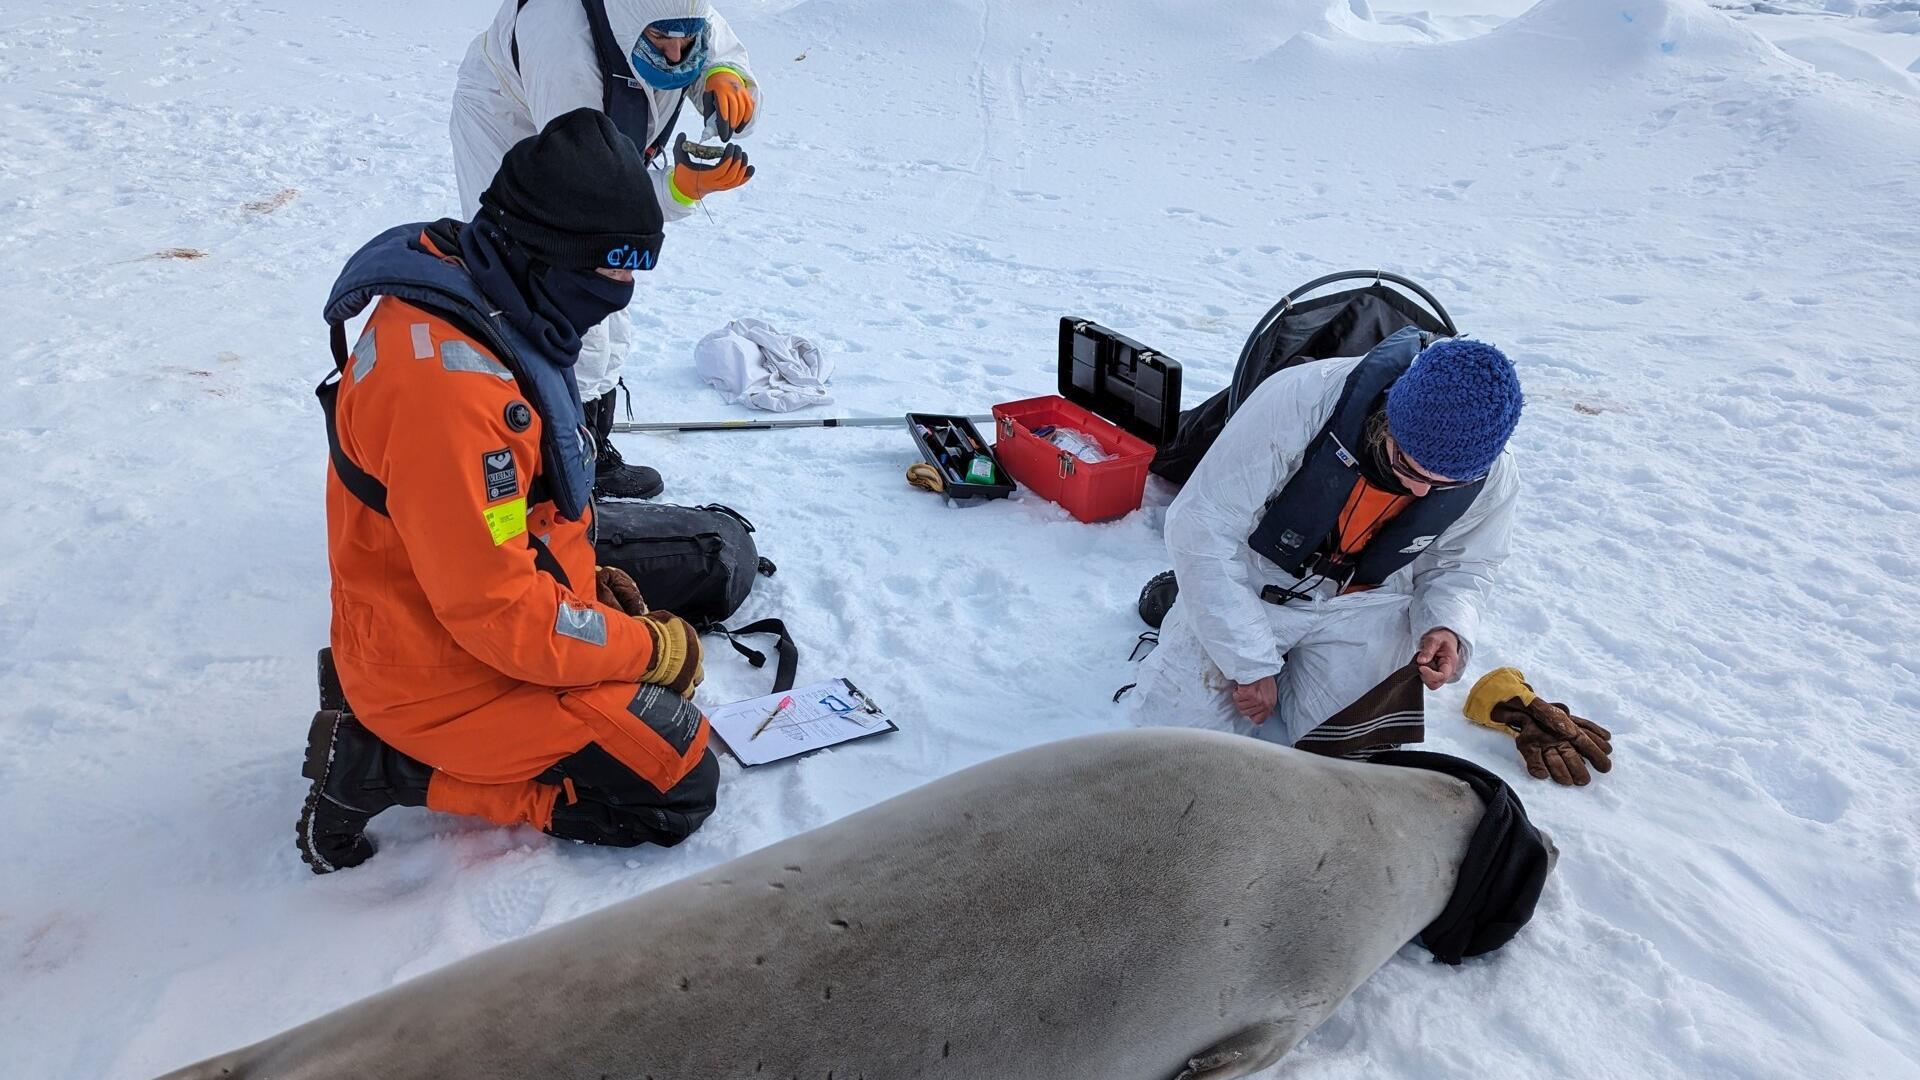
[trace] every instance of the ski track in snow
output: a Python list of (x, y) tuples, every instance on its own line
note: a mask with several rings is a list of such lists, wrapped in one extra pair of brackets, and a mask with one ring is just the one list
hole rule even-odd
[[(1535, 923), (1497, 958), (1446, 970), (1405, 949), (1273, 1073), (1291, 1076), (1902, 1077), (1920, 1076), (1920, 736), (1920, 475), (1913, 293), (1920, 223), (1920, 102), (1848, 48), (1900, 74), (1920, 51), (1913, 4), (1643, 0), (1450, 0), (1396, 12), (1314, 2), (749, 0), (727, 6), (769, 91), (754, 183), (676, 227), (632, 309), (647, 348), (627, 369), (642, 420), (733, 416), (691, 373), (692, 342), (735, 315), (759, 315), (834, 352), (841, 415), (967, 410), (1051, 390), (1055, 319), (1088, 315), (1185, 361), (1191, 403), (1226, 380), (1245, 331), (1282, 292), (1324, 272), (1379, 264), (1422, 280), (1468, 330), (1510, 350), (1530, 397), (1517, 437), (1527, 506), (1477, 663), (1512, 663), (1616, 732), (1617, 770), (1582, 792), (1528, 782), (1506, 742), (1457, 718), (1466, 683), (1431, 696), (1431, 747), (1484, 761), (1514, 782), (1564, 853)], [(455, 66), (492, 7), (443, 1), (325, 8), (15, 0), (0, 17), (0, 448), (13, 537), (0, 552), (0, 1071), (23, 1077), (142, 1077), (257, 1038), (478, 950), (588, 912), (1014, 748), (1118, 725), (1139, 584), (1167, 564), (1157, 533), (1170, 491), (1155, 481), (1141, 513), (1091, 528), (1031, 496), (959, 511), (904, 486), (905, 432), (851, 429), (623, 438), (627, 456), (661, 467), (678, 502), (726, 501), (749, 515), (779, 569), (742, 612), (785, 616), (803, 649), (802, 678), (852, 675), (902, 721), (900, 733), (751, 774), (725, 763), (720, 811), (679, 849), (595, 850), (408, 809), (378, 819), (379, 856), (360, 870), (314, 880), (292, 848), (314, 652), (327, 633), (322, 434), (309, 389), (329, 365), (318, 308), (343, 259), (379, 229), (455, 209), (444, 117)], [(709, 703), (761, 693), (765, 679), (723, 647), (710, 650)], [(1832, 49), (1776, 49), (1759, 36), (1842, 41)]]

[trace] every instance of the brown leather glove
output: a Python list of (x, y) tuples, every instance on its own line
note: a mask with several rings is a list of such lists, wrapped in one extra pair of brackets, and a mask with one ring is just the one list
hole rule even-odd
[(1563, 785), (1586, 786), (1591, 780), (1588, 764), (1603, 774), (1611, 769), (1611, 733), (1607, 729), (1570, 713), (1564, 704), (1550, 703), (1539, 697), (1517, 669), (1503, 666), (1482, 677), (1471, 690), (1463, 711), (1471, 722), (1513, 735), (1528, 773), (1537, 779), (1551, 779)]
[(695, 689), (704, 678), (702, 648), (696, 631), (688, 622), (666, 611), (652, 611), (635, 619), (649, 631), (653, 639), (652, 659), (638, 681), (664, 687), (684, 698), (691, 698)]
[(1611, 732), (1583, 718), (1571, 715), (1564, 704), (1537, 699), (1523, 707), (1508, 702), (1495, 706), (1494, 717), (1515, 732), (1516, 745), (1530, 775), (1538, 779), (1550, 778), (1561, 785), (1586, 786), (1592, 779), (1586, 764), (1603, 773), (1611, 770)]
[(909, 484), (920, 489), (937, 493), (944, 492), (945, 482), (938, 469), (926, 462), (917, 462), (907, 468), (906, 477)]
[(630, 616), (639, 616), (647, 614), (649, 609), (636, 583), (625, 571), (618, 567), (596, 567), (596, 590), (598, 603), (615, 608)]

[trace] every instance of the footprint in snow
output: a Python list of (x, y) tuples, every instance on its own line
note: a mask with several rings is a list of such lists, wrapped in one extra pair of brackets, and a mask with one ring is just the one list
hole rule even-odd
[(477, 926), (493, 940), (507, 940), (522, 936), (538, 924), (554, 886), (551, 871), (540, 867), (528, 866), (509, 873), (474, 890), (468, 897), (468, 908)]

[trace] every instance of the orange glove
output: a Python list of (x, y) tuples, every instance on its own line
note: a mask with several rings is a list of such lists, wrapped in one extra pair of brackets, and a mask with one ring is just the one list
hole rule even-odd
[(718, 160), (711, 164), (700, 164), (685, 149), (686, 135), (682, 133), (677, 136), (674, 148), (675, 164), (669, 176), (669, 187), (676, 200), (688, 206), (714, 192), (734, 189), (746, 183), (754, 171), (744, 151), (737, 145), (730, 144)]
[(751, 121), (755, 110), (754, 99), (740, 76), (729, 70), (722, 69), (708, 73), (703, 111), (721, 140), (727, 142)]
[(661, 686), (685, 698), (691, 698), (695, 689), (703, 679), (702, 650), (697, 633), (689, 623), (669, 612), (656, 610), (635, 618), (653, 636), (653, 656), (639, 681)]

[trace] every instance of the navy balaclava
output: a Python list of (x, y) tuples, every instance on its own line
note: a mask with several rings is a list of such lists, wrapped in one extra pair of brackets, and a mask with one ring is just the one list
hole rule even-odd
[(480, 212), (461, 230), (459, 245), (468, 269), (485, 294), (519, 330), (544, 346), (561, 363), (576, 360), (582, 335), (629, 302), (635, 286), (597, 274), (596, 268), (648, 270), (656, 264), (664, 222), (640, 153), (602, 111), (583, 107), (553, 119), (541, 132), (511, 147), (481, 199)]
[(459, 250), (469, 273), (484, 294), (519, 331), (543, 347), (550, 357), (565, 366), (576, 362), (584, 333), (629, 303), (634, 291), (634, 281), (615, 281), (591, 269), (563, 268), (542, 264), (495, 223), (484, 219), (467, 224), (459, 234)]

